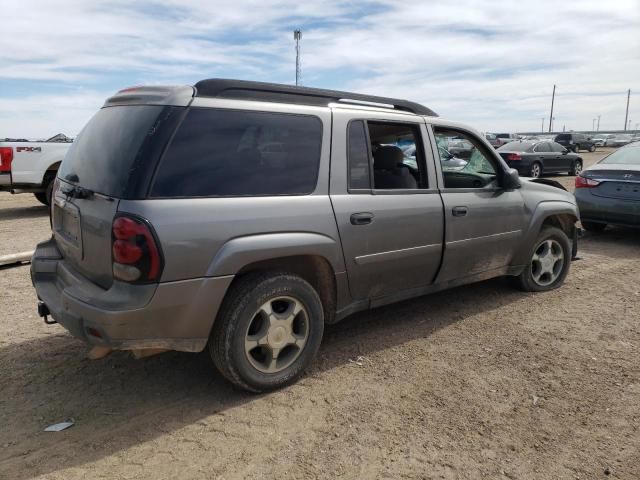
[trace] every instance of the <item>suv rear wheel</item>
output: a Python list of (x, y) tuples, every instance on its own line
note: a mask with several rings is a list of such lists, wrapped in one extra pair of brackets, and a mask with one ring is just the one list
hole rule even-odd
[(590, 144), (588, 151), (592, 153), (596, 151), (596, 146), (597, 145), (593, 144), (591, 146)]
[(300, 376), (318, 351), (324, 330), (324, 312), (322, 303), (315, 289), (299, 276), (284, 273), (249, 275), (231, 287), (214, 325), (209, 342), (209, 351), (215, 366), (233, 384), (248, 391), (259, 392), (276, 389), (292, 383)]
[(518, 278), (519, 285), (523, 290), (536, 292), (552, 290), (562, 285), (568, 273), (572, 255), (571, 243), (565, 232), (555, 227), (544, 227), (540, 233), (531, 252), (530, 262)]

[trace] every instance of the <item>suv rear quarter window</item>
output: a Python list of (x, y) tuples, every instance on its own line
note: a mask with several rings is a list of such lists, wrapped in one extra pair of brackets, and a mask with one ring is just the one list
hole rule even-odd
[(319, 118), (309, 115), (199, 108), (193, 108), (187, 114), (159, 166), (151, 192), (151, 197), (247, 196), (270, 195), (301, 195), (313, 192), (317, 181), (322, 139), (322, 124)]

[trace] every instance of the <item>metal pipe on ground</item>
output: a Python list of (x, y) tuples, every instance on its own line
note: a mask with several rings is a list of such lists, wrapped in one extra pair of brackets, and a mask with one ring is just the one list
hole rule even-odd
[(28, 251), (12, 254), (0, 256), (0, 267), (10, 265), (16, 265), (24, 263), (30, 263), (32, 257), (34, 253), (33, 249), (32, 251)]

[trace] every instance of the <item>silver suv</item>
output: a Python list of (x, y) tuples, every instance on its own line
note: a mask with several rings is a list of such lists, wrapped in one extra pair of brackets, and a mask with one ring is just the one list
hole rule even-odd
[[(59, 170), (53, 194), (52, 239), (39, 245), (32, 260), (32, 278), (39, 298), (38, 313), (92, 345), (144, 354), (164, 349), (197, 352), (207, 348), (218, 370), (235, 385), (254, 392), (281, 387), (297, 379), (318, 351), (325, 327), (355, 312), (500, 275), (514, 276), (525, 291), (546, 291), (563, 284), (574, 252), (578, 212), (574, 197), (560, 188), (519, 179), (481, 134), (461, 124), (440, 119), (428, 108), (408, 101), (333, 91), (270, 84), (214, 79), (183, 87), (146, 87), (123, 90), (108, 100), (77, 138)], [(465, 140), (469, 149), (449, 153), (448, 147)]]

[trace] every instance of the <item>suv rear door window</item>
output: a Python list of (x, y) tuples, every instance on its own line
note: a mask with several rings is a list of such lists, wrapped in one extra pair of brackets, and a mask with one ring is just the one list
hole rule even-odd
[(322, 139), (322, 122), (315, 116), (265, 112), (224, 110), (205, 108), (192, 108), (181, 125), (160, 164), (151, 193), (152, 197), (244, 196), (267, 195), (299, 195), (313, 192), (317, 181)]
[(348, 141), (349, 182), (349, 190), (367, 189), (371, 189), (370, 168), (370, 160), (367, 135), (364, 120), (353, 121), (349, 124)]

